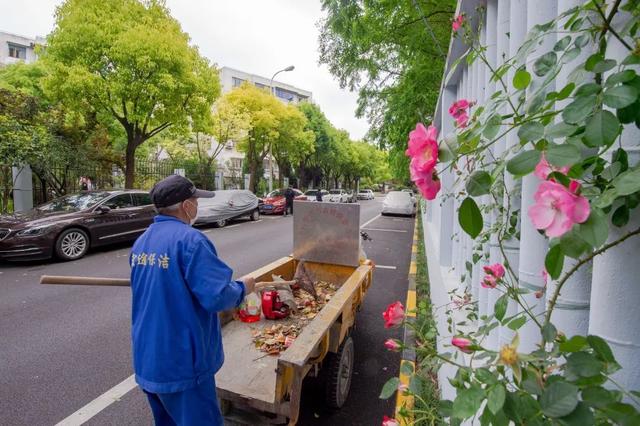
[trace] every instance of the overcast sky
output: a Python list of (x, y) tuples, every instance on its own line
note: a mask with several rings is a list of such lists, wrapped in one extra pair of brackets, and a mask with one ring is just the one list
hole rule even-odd
[[(315, 0), (166, 0), (173, 16), (179, 20), (184, 31), (190, 34), (193, 44), (199, 46), (201, 53), (219, 66), (228, 66), (270, 78), (274, 72), (291, 64), (295, 65), (295, 71), (279, 74), (277, 80), (311, 91), (316, 102), (336, 127), (346, 129), (353, 139), (362, 139), (368, 128), (365, 120), (355, 118), (355, 112), (357, 95), (341, 89), (325, 67), (318, 65), (318, 32), (316, 24), (322, 16), (319, 1)], [(0, 30), (30, 37), (45, 36), (53, 28), (55, 7), (63, 0), (0, 0)]]

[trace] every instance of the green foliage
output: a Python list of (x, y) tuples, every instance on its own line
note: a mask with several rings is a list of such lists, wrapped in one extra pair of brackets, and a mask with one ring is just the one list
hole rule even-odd
[(382, 2), (374, 3), (334, 0), (322, 0), (322, 6), (326, 16), (320, 23), (320, 62), (328, 65), (330, 72), (339, 79), (340, 85), (359, 92), (358, 116), (366, 117), (371, 124), (369, 135), (380, 147), (390, 149), (389, 158), (393, 176), (401, 182), (408, 182), (407, 163), (404, 157), (408, 134), (418, 121), (429, 122), (437, 101), (451, 28), (450, 20), (455, 10), (455, 1), (421, 0), (417, 2)]
[(64, 103), (66, 107), (84, 114), (94, 113), (103, 125), (115, 120), (121, 125), (126, 135), (126, 187), (132, 187), (134, 179), (135, 150), (146, 141), (169, 127), (205, 129), (210, 124), (211, 107), (220, 90), (217, 72), (189, 43), (189, 36), (182, 31), (178, 22), (170, 16), (163, 2), (154, 0), (146, 2), (127, 0), (106, 3), (99, 0), (67, 0), (56, 10), (56, 26), (48, 38), (42, 60), (49, 71), (44, 89), (55, 99)]

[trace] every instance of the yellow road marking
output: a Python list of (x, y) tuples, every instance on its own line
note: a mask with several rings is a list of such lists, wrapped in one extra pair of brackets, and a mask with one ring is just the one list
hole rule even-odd
[[(404, 395), (404, 392), (399, 391), (397, 392), (395, 418), (401, 425), (409, 425), (413, 424), (413, 416), (410, 415), (410, 410), (412, 410), (414, 406), (414, 397), (411, 395)], [(399, 376), (400, 384), (408, 387), (410, 382), (410, 375), (404, 374), (401, 367), (401, 372)], [(415, 363), (411, 361), (401, 360), (401, 365), (402, 367), (402, 363), (407, 363), (412, 365), (412, 371), (415, 371)], [(404, 410), (409, 411), (409, 414), (406, 418), (401, 415), (401, 411)]]
[(417, 266), (415, 261), (412, 261), (410, 265), (409, 274), (412, 275), (416, 275), (417, 271)]
[(416, 292), (415, 290), (411, 290), (407, 292), (406, 308), (407, 316), (410, 317), (416, 317)]

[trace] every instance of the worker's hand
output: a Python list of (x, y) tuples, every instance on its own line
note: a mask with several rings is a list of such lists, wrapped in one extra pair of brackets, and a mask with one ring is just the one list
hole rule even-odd
[(254, 291), (256, 282), (254, 278), (252, 277), (248, 277), (243, 279), (243, 281), (245, 288), (245, 295), (248, 295)]

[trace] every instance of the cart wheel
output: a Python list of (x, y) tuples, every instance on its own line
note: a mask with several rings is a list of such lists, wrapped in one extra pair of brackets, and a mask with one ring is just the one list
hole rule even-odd
[(349, 393), (353, 369), (354, 357), (354, 343), (350, 336), (344, 340), (336, 354), (329, 361), (326, 379), (325, 390), (325, 397), (327, 405), (332, 408), (341, 408), (345, 403)]

